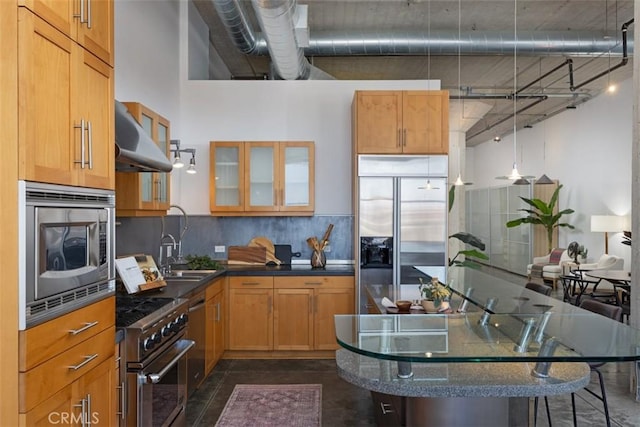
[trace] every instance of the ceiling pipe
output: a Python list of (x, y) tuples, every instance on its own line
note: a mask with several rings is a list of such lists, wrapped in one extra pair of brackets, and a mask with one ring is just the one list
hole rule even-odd
[(490, 130), (496, 126), (504, 122), (525, 111), (546, 100), (547, 99), (546, 95), (538, 98), (530, 104), (520, 109), (515, 112), (508, 115), (502, 119), (486, 127), (482, 130), (466, 138), (471, 139), (481, 134)]
[(629, 25), (633, 24), (635, 19), (631, 19), (623, 24), (621, 28), (622, 34), (622, 52), (623, 56), (620, 62), (614, 66), (596, 75), (574, 87), (569, 88), (573, 91), (578, 89), (597, 79), (609, 74), (616, 69), (626, 65), (628, 61), (628, 45), (627, 34)]
[(308, 79), (310, 75), (310, 65), (304, 55), (304, 51), (299, 47), (296, 39), (294, 26), (296, 11), (296, 0), (252, 0), (252, 4), (265, 38), (270, 55), (279, 76), (286, 80)]
[(258, 43), (256, 36), (247, 19), (244, 11), (238, 0), (214, 0), (212, 3), (226, 29), (229, 36), (234, 44), (242, 53), (249, 54), (256, 54)]

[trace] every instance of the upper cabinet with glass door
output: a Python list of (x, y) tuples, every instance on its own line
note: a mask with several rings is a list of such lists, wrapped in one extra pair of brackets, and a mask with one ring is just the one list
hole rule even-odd
[(314, 146), (312, 142), (231, 142), (213, 141), (210, 148), (211, 164), (210, 187), (210, 208), (212, 213), (219, 215), (275, 216), (282, 215), (312, 215), (314, 210)]
[[(116, 172), (116, 216), (164, 216), (169, 208), (170, 202), (170, 174), (163, 172), (141, 172), (137, 173), (125, 172)], [(166, 119), (140, 103), (130, 102), (123, 103), (145, 131), (168, 157), (170, 149), (170, 122)]]

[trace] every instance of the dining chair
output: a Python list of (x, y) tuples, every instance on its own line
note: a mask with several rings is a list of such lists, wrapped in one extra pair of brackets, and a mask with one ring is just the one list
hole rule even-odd
[[(580, 302), (580, 308), (582, 308), (617, 321), (621, 321), (622, 315), (622, 307), (604, 303), (595, 299), (586, 299)], [(606, 394), (605, 385), (602, 374), (599, 368), (603, 366), (605, 362), (590, 363), (589, 364), (591, 371), (596, 373), (598, 377), (600, 386), (600, 395), (586, 387), (583, 389), (598, 399), (603, 402), (604, 411), (607, 427), (611, 426)], [(575, 401), (575, 395), (573, 392), (571, 396), (573, 415), (574, 426), (577, 425)]]
[[(550, 296), (553, 289), (552, 287), (547, 285), (534, 282), (529, 282), (525, 284), (525, 288), (526, 288), (544, 295), (546, 296)], [(552, 424), (549, 405), (547, 396), (544, 396), (545, 405), (548, 421), (548, 425), (551, 427)], [(538, 396), (536, 396), (534, 400), (534, 427), (537, 422)]]
[(540, 293), (546, 296), (550, 296), (553, 289), (552, 287), (544, 284), (533, 282), (530, 282), (526, 283), (525, 288), (529, 289), (536, 292)]

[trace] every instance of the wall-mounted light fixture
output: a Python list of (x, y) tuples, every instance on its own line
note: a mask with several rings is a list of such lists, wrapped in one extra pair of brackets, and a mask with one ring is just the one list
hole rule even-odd
[(170, 150), (174, 156), (173, 167), (177, 169), (184, 167), (185, 164), (181, 158), (180, 153), (190, 153), (192, 157), (189, 162), (189, 166), (186, 171), (187, 173), (192, 174), (196, 174), (195, 161), (195, 156), (196, 150), (193, 148), (180, 148), (180, 140), (170, 140)]

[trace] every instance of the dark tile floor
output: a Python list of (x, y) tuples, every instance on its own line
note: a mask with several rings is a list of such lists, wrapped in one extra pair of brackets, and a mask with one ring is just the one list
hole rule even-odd
[[(369, 392), (347, 383), (338, 377), (334, 360), (222, 360), (202, 386), (189, 400), (187, 406), (187, 420), (189, 426), (214, 426), (227, 400), (236, 384), (267, 384), (314, 383), (323, 385), (322, 420), (324, 426), (340, 427), (374, 426), (373, 409)], [(635, 401), (631, 393), (629, 383), (631, 363), (610, 363), (601, 368), (604, 374), (611, 418), (612, 426), (636, 427), (640, 425), (640, 402)], [(578, 417), (578, 426), (606, 426), (601, 403), (583, 390), (575, 394)], [(570, 395), (549, 396), (553, 426), (572, 426), (571, 406)], [(542, 399), (538, 414), (538, 426), (548, 426)], [(525, 280), (521, 277), (498, 272), (497, 275), (504, 275), (512, 281), (524, 285)], [(591, 388), (598, 388), (597, 377), (592, 375)], [(557, 290), (551, 295), (561, 299), (561, 291)]]

